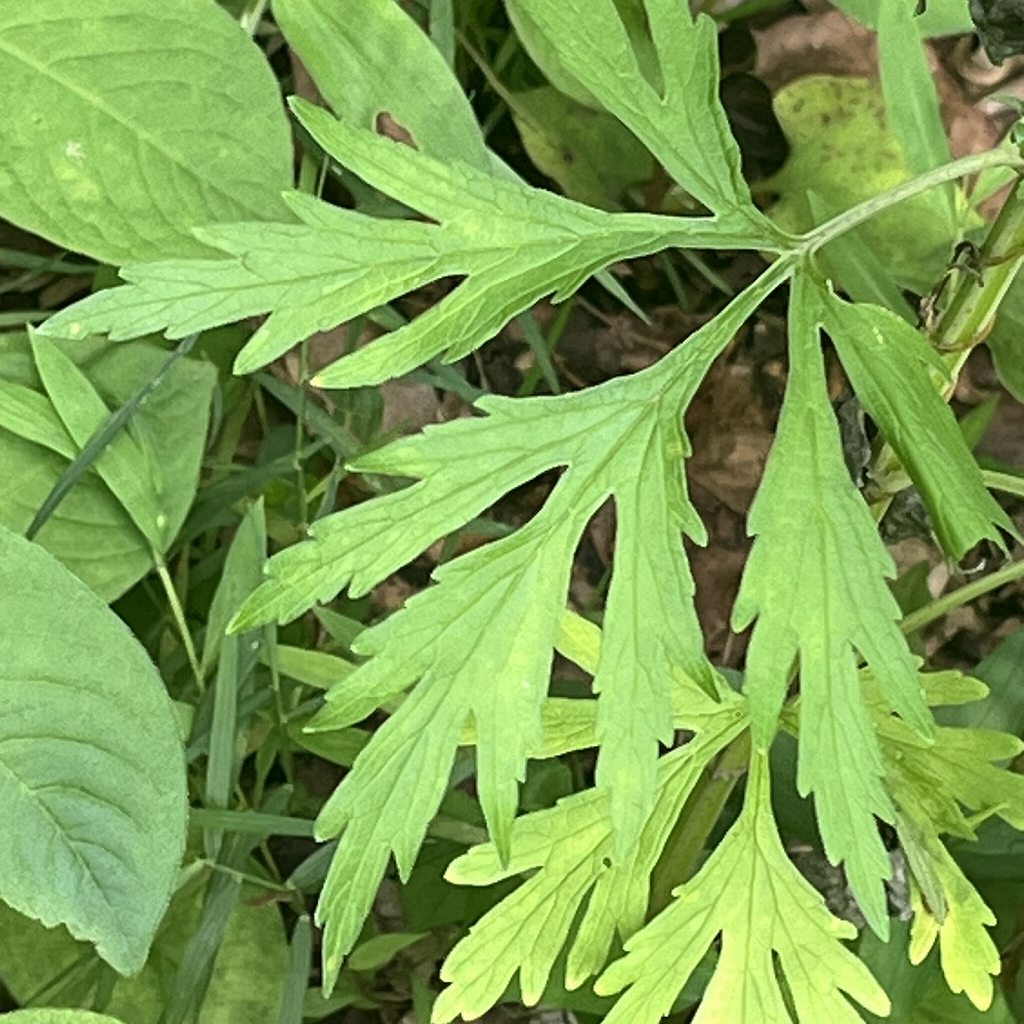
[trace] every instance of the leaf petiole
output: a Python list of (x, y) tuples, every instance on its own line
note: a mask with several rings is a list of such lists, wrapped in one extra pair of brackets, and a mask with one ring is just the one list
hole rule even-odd
[(1024, 158), (1018, 154), (994, 150), (962, 158), (910, 179), (900, 185), (854, 206), (799, 237), (799, 252), (803, 255), (811, 255), (832, 241), (885, 210), (932, 188), (950, 181), (969, 176), (990, 168), (1005, 166), (1024, 172)]

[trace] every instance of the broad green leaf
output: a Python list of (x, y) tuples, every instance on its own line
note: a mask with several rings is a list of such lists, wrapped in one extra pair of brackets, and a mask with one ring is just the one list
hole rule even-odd
[[(884, 101), (877, 85), (866, 79), (814, 75), (797, 79), (780, 90), (774, 98), (774, 108), (792, 149), (788, 162), (764, 187), (781, 195), (771, 212), (778, 225), (790, 231), (805, 231), (814, 226), (806, 196), (812, 190), (830, 212), (840, 212), (907, 180), (912, 174), (901, 145), (887, 124)], [(939, 191), (930, 190), (878, 214), (852, 232), (874, 252), (896, 283), (926, 295), (941, 275), (958, 235), (953, 231), (946, 202)]]
[(787, 390), (773, 448), (748, 519), (748, 531), (756, 537), (734, 609), (734, 628), (741, 630), (757, 619), (748, 652), (745, 687), (749, 696), (755, 738), (763, 750), (770, 744), (794, 666), (799, 665), (801, 690), (798, 788), (802, 796), (813, 792), (820, 831), (830, 862), (844, 861), (850, 884), (871, 926), (883, 934), (887, 923), (883, 882), (892, 872), (874, 818), (893, 821), (893, 805), (882, 784), (883, 766), (857, 671), (859, 656), (876, 669), (890, 706), (921, 732), (927, 734), (932, 723), (921, 693), (915, 661), (897, 624), (900, 612), (884, 580), (895, 571), (868, 509), (845, 468), (837, 424), (829, 402), (819, 331), (823, 313), (819, 291), (808, 270), (793, 281), (789, 320), (790, 366)]
[[(196, 1024), (245, 1024), (274, 1020), (283, 988), (287, 963), (287, 947), (281, 915), (275, 904), (258, 905), (259, 890), (253, 889), (235, 908), (217, 955), (208, 992)], [(158, 1024), (187, 943), (199, 924), (204, 880), (198, 876), (176, 893), (164, 917), (145, 965), (139, 974), (115, 982), (107, 1010), (127, 1024)], [(0, 937), (6, 954), (0, 962), (0, 980), (17, 999), (27, 999), (61, 971), (70, 968), (86, 949), (63, 929), (49, 930), (0, 906)], [(92, 983), (87, 976), (65, 989), (62, 996), (70, 1003), (86, 1001)]]
[(661, 89), (644, 77), (634, 45), (613, 0), (516, 0), (515, 7), (531, 20), (564, 69), (637, 136), (660, 161), (676, 182), (714, 213), (735, 213), (756, 229), (762, 218), (750, 205), (749, 192), (740, 172), (739, 152), (718, 98), (717, 30), (712, 20), (703, 16), (693, 19), (686, 6), (671, 0), (644, 0), (644, 7), (656, 55)]
[(638, 841), (622, 859), (616, 854), (607, 796), (599, 790), (589, 790), (558, 801), (557, 806), (518, 818), (512, 831), (511, 856), (505, 864), (493, 843), (475, 848), (451, 864), (445, 877), (458, 884), (484, 886), (528, 872), (528, 880), (479, 920), (448, 956), (442, 969), (442, 979), (450, 984), (435, 1004), (433, 1020), (445, 1024), (460, 1015), (468, 1020), (480, 1016), (497, 1003), (517, 973), (524, 1003), (535, 1005), (548, 985), (553, 968), (585, 903), (586, 909), (572, 940), (566, 964), (565, 986), (572, 992), (603, 967), (617, 937), (625, 940), (642, 926), (649, 896), (650, 876), (688, 796), (709, 762), (747, 727), (742, 699), (724, 692), (719, 704), (691, 685), (682, 685), (677, 696), (677, 727), (692, 730), (696, 737), (660, 760), (655, 804)]
[(818, 892), (798, 873), (781, 842), (771, 811), (767, 755), (754, 753), (742, 814), (694, 878), (675, 891), (675, 901), (625, 943), (626, 956), (612, 964), (597, 981), (596, 992), (606, 995), (628, 989), (605, 1020), (606, 1024), (656, 1024), (669, 1010), (677, 993), (717, 938), (722, 944), (716, 969), (693, 1020), (694, 1024), (787, 1024), (793, 1019), (778, 978), (783, 976), (798, 1024), (860, 1024), (861, 1018), (847, 1000), (847, 995), (875, 1014), (886, 1015), (889, 1000), (862, 962), (842, 944), (857, 935), (854, 926), (831, 915)]
[[(6, 484), (0, 490), (0, 523), (22, 533), (67, 465), (81, 450), (45, 391), (25, 335), (0, 335), (0, 472)], [(128, 485), (142, 484), (156, 506), (156, 520), (149, 511), (147, 520), (155, 525), (163, 516), (162, 537), (171, 539), (181, 527), (196, 491), (215, 376), (213, 368), (188, 359), (177, 361), (159, 387), (138, 410), (116, 444), (144, 455), (145, 477)], [(82, 477), (40, 531), (37, 540), (104, 598), (114, 600), (152, 567), (152, 547), (104, 478), (109, 451)], [(109, 411), (119, 407), (163, 366), (167, 353), (156, 345), (115, 346), (90, 338), (71, 343), (39, 339), (60, 351), (46, 353), (65, 369), (54, 368), (49, 383), (63, 394), (73, 388), (76, 407), (87, 401), (94, 416), (99, 413), (97, 394)], [(69, 358), (78, 368), (64, 375)], [(142, 497), (143, 504), (151, 510), (150, 498)], [(65, 402), (63, 410), (69, 416), (73, 409)]]
[(291, 47), (297, 52), (322, 93), (340, 119), (363, 128), (375, 129), (378, 115), (386, 113), (410, 134), (417, 148), (436, 158), (456, 159), (488, 173), (492, 164), (472, 107), (438, 49), (395, 0), (363, 0), (357, 17), (333, 0), (273, 0), (274, 14)]
[[(972, 31), (973, 27), (966, 0), (928, 0), (923, 13), (914, 15), (913, 23), (920, 35), (926, 37), (954, 35)], [(831, 0), (836, 6), (868, 27), (875, 30), (879, 24), (882, 6), (888, 0)], [(911, 4), (911, 11), (916, 8)]]
[(313, 540), (282, 552), (269, 563), (270, 579), (249, 599), (232, 628), (245, 629), (269, 620), (287, 621), (347, 586), (351, 595), (363, 594), (440, 537), (469, 521), (504, 493), (556, 466), (566, 470), (544, 508), (521, 530), (438, 567), (435, 586), (420, 593), (395, 615), (359, 636), (353, 650), (374, 657), (328, 694), (326, 707), (310, 727), (330, 730), (351, 725), (418, 680), (419, 684), (376, 735), (320, 815), (319, 834), (332, 837), (345, 827), (318, 912), (327, 923), (325, 975), (330, 978), (355, 939), (392, 850), (403, 873), (407, 873), (447, 785), (454, 752), (471, 717), (476, 728), (479, 794), (495, 844), (506, 849), (526, 757), (543, 742), (542, 714), (553, 646), (558, 639), (572, 557), (586, 521), (611, 496), (617, 508), (617, 548), (595, 681), (598, 699), (598, 785), (609, 793), (612, 817), (624, 848), (641, 829), (655, 795), (657, 746), (673, 734), (669, 679), (677, 667), (709, 686), (711, 677), (692, 605), (693, 586), (681, 544), (681, 530), (699, 538), (702, 528), (687, 498), (681, 462), (688, 450), (679, 420), (708, 366), (750, 312), (788, 271), (781, 261), (709, 325), (651, 369), (575, 395), (523, 400), (489, 397), (478, 403), (487, 416), (456, 421), (395, 442), (357, 462), (359, 470), (413, 478), (411, 486), (329, 516), (313, 526)]
[(1002, 544), (1000, 529), (1014, 536), (1016, 527), (985, 488), (979, 468), (948, 405), (941, 398), (932, 377), (944, 375), (944, 365), (922, 335), (901, 318), (878, 306), (843, 302), (825, 290), (821, 294), (823, 325), (835, 344), (857, 396), (899, 456), (926, 503), (936, 533), (945, 551), (957, 560), (986, 537)]
[(100, 955), (122, 974), (139, 970), (169, 899), (184, 846), (186, 799), (184, 762), (175, 716), (159, 676), (145, 652), (100, 599), (40, 547), (0, 527), (0, 686), (3, 694), (0, 733), (0, 801), (6, 822), (0, 854), (0, 899), (49, 927), (63, 922), (75, 936), (94, 943)]
[(170, 262), (126, 267), (122, 273), (130, 286), (101, 292), (54, 316), (41, 333), (60, 334), (109, 333), (112, 340), (164, 329), (170, 338), (260, 313), (272, 313), (235, 360), (236, 373), (257, 369), (316, 331), (339, 324), (439, 278), (455, 275), (467, 280), (416, 320), (329, 366), (316, 377), (320, 387), (350, 387), (373, 384), (404, 373), (440, 354), (448, 361), (463, 357), (498, 332), (511, 318), (543, 296), (568, 297), (590, 275), (615, 260), (678, 245), (751, 246), (757, 237), (736, 219), (662, 217), (643, 214), (608, 214), (515, 182), (503, 181), (463, 164), (444, 164), (411, 148), (336, 120), (323, 110), (295, 100), (296, 113), (314, 137), (358, 176), (434, 221), (375, 218), (326, 204), (296, 192), (286, 196), (302, 225), (243, 225), (200, 230), (203, 240), (233, 255), (233, 259)]
[(209, 0), (167, 0), (156, 6), (144, 0), (90, 0), (87, 8), (71, 8), (62, 0), (35, 0), (29, 7), (15, 0), (0, 0), (0, 83), (4, 95), (18, 98), (17, 116), (6, 116), (0, 129), (0, 215), (23, 228), (106, 262), (202, 255), (209, 251), (192, 236), (190, 228), (207, 223), (287, 218), (279, 193), (291, 184), (291, 140), (276, 81), (261, 53), (236, 22)]

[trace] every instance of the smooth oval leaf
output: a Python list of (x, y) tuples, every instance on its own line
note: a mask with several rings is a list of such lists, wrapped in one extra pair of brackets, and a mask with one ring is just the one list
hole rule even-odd
[(184, 846), (187, 803), (183, 754), (171, 702), (148, 655), (104, 603), (42, 548), (0, 526), (0, 810), (6, 823), (0, 841), (0, 895), (10, 906), (50, 927), (61, 922), (77, 937), (95, 944), (100, 955), (122, 974), (139, 970), (168, 902)]
[(191, 227), (209, 223), (257, 219), (290, 219), (279, 194), (291, 184), (291, 140), (276, 81), (259, 50), (226, 12), (207, 0), (92, 0), (82, 8), (62, 0), (0, 0), (0, 91), (17, 99), (18, 110), (0, 121), (0, 216), (62, 245), (110, 263), (209, 253), (191, 234)]

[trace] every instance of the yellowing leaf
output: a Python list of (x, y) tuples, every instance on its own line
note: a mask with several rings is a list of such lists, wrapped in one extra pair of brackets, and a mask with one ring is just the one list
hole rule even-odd
[(784, 977), (798, 1024), (862, 1024), (844, 992), (873, 1013), (888, 1013), (889, 999), (861, 961), (842, 942), (855, 936), (855, 927), (832, 916), (818, 893), (797, 871), (782, 846), (771, 811), (767, 756), (754, 753), (742, 814), (693, 879), (675, 891), (676, 900), (626, 943), (626, 955), (603, 972), (595, 987), (600, 995), (625, 991), (604, 1024), (656, 1024), (668, 1012), (677, 993), (716, 939), (722, 940), (716, 969), (693, 1020), (694, 1024), (788, 1024), (792, 1019), (777, 975)]
[(572, 991), (603, 968), (614, 940), (634, 934), (642, 924), (649, 897), (650, 876), (683, 806), (706, 765), (747, 727), (742, 699), (723, 692), (720, 704), (685, 683), (678, 695), (677, 727), (692, 730), (696, 737), (660, 760), (655, 804), (639, 838), (624, 858), (616, 854), (608, 798), (599, 790), (591, 790), (563, 799), (555, 807), (518, 818), (511, 836), (511, 855), (504, 865), (494, 844), (477, 847), (451, 864), (445, 877), (460, 884), (485, 885), (534, 871), (520, 887), (477, 922), (445, 960), (441, 978), (450, 983), (435, 1005), (433, 1020), (445, 1024), (460, 1015), (470, 1020), (486, 1012), (498, 1001), (517, 971), (524, 1000), (528, 1006), (537, 1003), (580, 910), (587, 905), (569, 948), (565, 984)]

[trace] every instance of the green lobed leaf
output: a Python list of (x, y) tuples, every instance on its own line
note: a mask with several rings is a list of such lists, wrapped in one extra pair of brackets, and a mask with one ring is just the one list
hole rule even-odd
[(739, 152), (718, 97), (717, 31), (713, 21), (703, 15), (694, 19), (686, 7), (671, 0), (644, 0), (644, 10), (655, 52), (660, 90), (643, 74), (634, 43), (613, 0), (517, 0), (513, 7), (527, 17), (565, 70), (636, 135), (659, 160), (676, 182), (714, 213), (736, 212), (756, 229), (763, 218), (750, 204), (749, 192), (740, 170)]
[(621, 850), (640, 832), (654, 798), (657, 746), (673, 735), (669, 680), (676, 669), (712, 685), (692, 601), (693, 585), (681, 545), (682, 530), (700, 539), (702, 528), (687, 498), (681, 462), (688, 450), (679, 419), (708, 367), (750, 312), (789, 270), (781, 261), (681, 348), (651, 369), (579, 394), (523, 400), (489, 397), (478, 403), (487, 416), (455, 421), (403, 439), (358, 460), (359, 470), (414, 478), (411, 486), (327, 517), (313, 526), (313, 540), (280, 553), (269, 564), (270, 579), (247, 601), (232, 628), (246, 629), (274, 618), (284, 622), (347, 586), (352, 595), (362, 594), (444, 534), (466, 523), (510, 489), (551, 468), (564, 467), (563, 475), (542, 511), (523, 529), (437, 568), (437, 585), (422, 592), (391, 618), (360, 635), (353, 649), (374, 657), (333, 690), (312, 728), (335, 729), (351, 725), (419, 679), (419, 684), (361, 754), (318, 820), (321, 836), (345, 830), (320, 903), (320, 919), (328, 921), (325, 948), (328, 979), (355, 939), (392, 850), (406, 873), (446, 787), (455, 749), (471, 717), (476, 728), (480, 797), (493, 839), (506, 849), (526, 757), (543, 742), (543, 708), (553, 646), (565, 639), (560, 626), (573, 553), (585, 523), (609, 496), (616, 500), (618, 541), (595, 683), (598, 699), (598, 785), (608, 792)]
[(18, 97), (18, 116), (4, 117), (0, 132), (0, 215), (27, 230), (109, 263), (209, 253), (191, 234), (191, 228), (204, 223), (287, 218), (279, 193), (291, 184), (291, 141), (276, 82), (263, 56), (237, 23), (209, 0), (168, 0), (156, 6), (144, 0), (91, 0), (86, 8), (71, 8), (62, 0), (34, 0), (30, 7), (13, 0), (0, 0), (0, 85), (5, 96)]
[(560, 800), (556, 806), (518, 818), (513, 828), (510, 857), (504, 864), (494, 843), (475, 847), (450, 865), (445, 878), (460, 885), (485, 886), (526, 873), (531, 877), (479, 920), (449, 954), (440, 973), (449, 986), (435, 1004), (433, 1021), (444, 1024), (457, 1018), (475, 1019), (497, 1003), (517, 972), (524, 1003), (534, 1006), (548, 986), (551, 972), (585, 903), (586, 907), (571, 942), (566, 967), (565, 985), (571, 992), (602, 969), (617, 937), (625, 940), (642, 926), (649, 898), (650, 877), (679, 814), (705, 767), (748, 726), (742, 700), (733, 693), (721, 690), (719, 703), (682, 679), (673, 698), (677, 708), (676, 727), (694, 732), (692, 739), (660, 760), (655, 803), (637, 842), (623, 858), (616, 853), (608, 798), (599, 790), (589, 790)]
[[(190, 360), (179, 360), (158, 388), (136, 412), (127, 430), (115, 443), (140, 470), (138, 480), (128, 472), (125, 489), (117, 496), (105, 478), (110, 453), (105, 453), (77, 483), (39, 532), (38, 541), (102, 596), (112, 601), (152, 567), (153, 546), (126, 510), (124, 499), (132, 501), (137, 515), (165, 540), (155, 547), (162, 552), (181, 527), (197, 488), (215, 374), (212, 367)], [(6, 485), (0, 489), (0, 523), (22, 533), (68, 464), (81, 450), (43, 386), (27, 336), (5, 333), (0, 338), (0, 472)], [(107, 411), (119, 407), (163, 366), (167, 353), (156, 345), (114, 346), (91, 338), (72, 343), (46, 341), (45, 359), (63, 368), (48, 374), (50, 385), (65, 399), (60, 406), (68, 417), (84, 410), (88, 418), (78, 424), (78, 438), (102, 416), (97, 395)]]
[[(1006, 762), (1022, 753), (1024, 743), (1015, 736), (986, 729), (938, 727), (934, 743), (925, 742), (903, 722), (889, 714), (876, 682), (867, 677), (866, 686), (885, 763), (886, 784), (899, 808), (896, 826), (914, 881), (912, 893), (915, 916), (911, 933), (910, 957), (913, 963), (920, 963), (938, 940), (942, 970), (953, 993), (965, 992), (977, 1009), (987, 1009), (993, 998), (991, 975), (999, 973), (999, 954), (986, 929), (995, 924), (995, 917), (949, 853), (940, 837), (942, 833), (969, 840), (975, 839), (975, 823), (965, 816), (965, 808), (986, 816), (995, 814), (1017, 829), (1024, 829), (1024, 778), (992, 762)], [(957, 705), (980, 699), (987, 691), (983, 684), (955, 672), (923, 676), (930, 704)]]
[[(923, 846), (930, 857), (930, 868), (941, 890), (946, 912), (941, 920), (923, 899), (919, 886), (912, 887), (912, 904), (915, 916), (912, 924), (910, 953), (911, 963), (921, 963), (938, 940), (942, 970), (949, 988), (955, 993), (964, 992), (977, 1009), (986, 1010), (991, 1005), (994, 993), (992, 977), (1000, 972), (999, 952), (986, 929), (996, 924), (996, 918), (940, 841), (926, 832)], [(902, 843), (907, 832), (901, 828), (898, 832)]]
[(431, 156), (458, 160), (486, 173), (493, 167), (471, 104), (434, 43), (394, 0), (362, 0), (358, 19), (332, 0), (274, 0), (273, 9), (279, 26), (339, 118), (362, 128), (375, 129), (378, 115), (386, 113), (412, 136), (415, 147)]
[[(721, 948), (718, 962), (693, 1021), (697, 1024), (789, 1024), (792, 1007), (799, 1024), (833, 1021), (837, 1024), (860, 1024), (861, 1019), (843, 993), (874, 1013), (886, 1015), (890, 1001), (864, 965), (842, 942), (856, 935), (854, 926), (831, 915), (819, 893), (797, 872), (780, 840), (771, 809), (767, 755), (754, 752), (742, 814), (693, 879), (674, 891), (675, 901), (625, 943), (626, 955), (603, 972), (595, 987), (599, 994), (612, 994), (627, 989), (605, 1020), (606, 1024), (656, 1024), (669, 1010), (676, 995), (713, 943), (720, 938)], [(783, 994), (779, 975), (786, 981), (789, 1003)]]
[(745, 688), (750, 698), (754, 735), (761, 750), (770, 745), (794, 666), (799, 665), (801, 690), (798, 788), (802, 796), (813, 793), (820, 832), (830, 861), (844, 861), (850, 885), (872, 927), (883, 935), (888, 921), (882, 882), (892, 871), (874, 819), (893, 820), (893, 805), (882, 783), (883, 765), (857, 672), (858, 656), (877, 669), (888, 704), (917, 730), (928, 736), (932, 722), (922, 697), (914, 659), (897, 624), (899, 609), (884, 580), (895, 572), (869, 511), (845, 468), (837, 423), (830, 407), (819, 335), (823, 312), (819, 289), (807, 270), (793, 280), (789, 320), (791, 370), (774, 446), (748, 519), (748, 531), (756, 537), (733, 613), (734, 628), (741, 631), (757, 618), (748, 652)]
[(944, 365), (923, 336), (905, 321), (877, 305), (844, 302), (827, 291), (821, 291), (822, 324), (831, 337), (857, 395), (903, 463), (927, 505), (936, 534), (945, 551), (957, 560), (986, 537), (1002, 545), (1000, 529), (1016, 536), (1013, 523), (984, 486), (980, 470), (948, 405), (943, 401), (932, 378), (935, 373), (945, 376)]
[(463, 357), (499, 331), (510, 319), (548, 293), (563, 300), (594, 272), (621, 258), (653, 252), (671, 245), (770, 246), (772, 240), (749, 229), (740, 218), (673, 218), (642, 214), (607, 214), (458, 163), (444, 164), (412, 148), (336, 120), (325, 111), (296, 100), (293, 105), (303, 124), (325, 148), (366, 181), (438, 223), (378, 218), (331, 206), (297, 192), (286, 199), (302, 225), (251, 224), (199, 230), (204, 241), (233, 255), (233, 259), (170, 262), (124, 267), (128, 287), (101, 291), (57, 314), (40, 331), (48, 335), (106, 333), (114, 340), (160, 330), (173, 337), (266, 312), (271, 314), (235, 360), (236, 373), (261, 367), (316, 331), (339, 324), (439, 278), (453, 275), (466, 278), (453, 292), (416, 320), (326, 367), (315, 380), (319, 387), (351, 387), (378, 383), (412, 369), (438, 355), (449, 361)]
[[(520, 43), (551, 84), (563, 94), (577, 103), (595, 110), (602, 109), (602, 103), (572, 73), (564, 63), (558, 38), (549, 38), (531, 15), (530, 0), (505, 0), (505, 9)], [(640, 71), (648, 81), (657, 81), (659, 77), (658, 59), (647, 28), (644, 0), (613, 0), (615, 10), (622, 23), (631, 46), (635, 52)]]
[(11, 906), (49, 926), (64, 922), (74, 935), (95, 944), (100, 955), (122, 974), (139, 970), (169, 900), (184, 846), (186, 803), (184, 760), (174, 713), (159, 676), (143, 649), (100, 599), (40, 547), (0, 527), (0, 683), (3, 711), (0, 733), (0, 801), (6, 821), (0, 853), (0, 897)]
[(989, 687), (988, 699), (968, 707), (953, 708), (939, 716), (939, 724), (978, 727), (998, 730), (1016, 736), (1024, 735), (1024, 630), (1019, 629), (1005, 638), (972, 670), (972, 675)]

